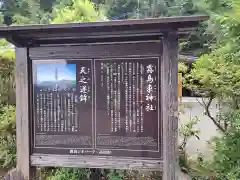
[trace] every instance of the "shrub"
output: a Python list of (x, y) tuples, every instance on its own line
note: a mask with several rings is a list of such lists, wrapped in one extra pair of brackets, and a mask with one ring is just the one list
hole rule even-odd
[(210, 180), (240, 180), (240, 110), (234, 110), (236, 111), (230, 112), (226, 115), (227, 120), (231, 123), (231, 127), (223, 134), (219, 137), (215, 137), (212, 141), (213, 153), (213, 160), (206, 160), (203, 156), (199, 157), (198, 161), (191, 165), (191, 169), (190, 173), (193, 179), (199, 180), (203, 179)]
[(66, 168), (59, 168), (55, 170), (54, 171), (51, 176), (47, 177), (47, 180), (84, 180), (89, 179), (89, 173), (86, 169), (82, 169)]
[(225, 179), (226, 180), (236, 180), (240, 179), (240, 111), (238, 110), (239, 111), (230, 112), (227, 116), (228, 120), (230, 121), (232, 126), (229, 129), (226, 134), (221, 137), (215, 138), (214, 141), (214, 157), (212, 165), (213, 166), (216, 173), (219, 180)]
[(14, 74), (15, 67), (15, 63), (14, 58), (15, 60), (14, 51), (10, 50), (6, 50), (3, 54), (3, 52), (0, 53), (0, 107), (4, 105), (15, 105), (15, 72)]
[(13, 106), (4, 106), (4, 107), (0, 109), (0, 167), (5, 168), (10, 168), (14, 166), (15, 166), (16, 162), (16, 134), (15, 136), (16, 130), (16, 118), (15, 107)]
[(8, 48), (8, 44), (5, 40), (0, 40), (1, 47), (6, 47), (6, 49), (0, 52), (0, 167), (5, 168), (10, 168), (16, 165), (16, 123), (15, 100), (15, 72), (14, 74), (15, 66), (15, 55), (14, 51)]

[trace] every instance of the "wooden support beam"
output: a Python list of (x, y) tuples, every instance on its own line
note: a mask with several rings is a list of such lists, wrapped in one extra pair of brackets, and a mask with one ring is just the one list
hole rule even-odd
[(164, 161), (163, 168), (163, 180), (177, 180), (176, 173), (178, 160), (177, 157), (177, 153), (178, 148), (177, 143), (178, 135), (177, 131), (178, 125), (178, 37), (177, 32), (167, 32), (163, 38), (163, 51), (161, 71), (161, 77), (162, 96), (161, 100), (162, 108), (163, 132), (163, 163)]
[(16, 124), (17, 130), (17, 168), (18, 176), (21, 176), (21, 180), (33, 180), (32, 172), (30, 172), (30, 127), (29, 123), (30, 123), (29, 100), (29, 79), (28, 64), (29, 66), (28, 59), (28, 52), (27, 48), (16, 48), (16, 120), (17, 126)]

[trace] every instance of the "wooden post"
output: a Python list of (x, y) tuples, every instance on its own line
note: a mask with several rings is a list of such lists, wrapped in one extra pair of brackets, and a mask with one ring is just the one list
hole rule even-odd
[(21, 179), (27, 180), (31, 180), (34, 178), (31, 176), (30, 167), (30, 127), (29, 122), (30, 124), (29, 99), (29, 87), (28, 56), (28, 52), (27, 48), (16, 48), (16, 124), (17, 130), (16, 128), (17, 138), (17, 172)]
[(177, 143), (178, 135), (177, 131), (178, 125), (178, 37), (177, 32), (171, 32), (171, 31), (164, 34), (163, 39), (163, 55), (161, 69), (161, 74), (162, 100), (161, 98), (162, 109), (163, 133), (163, 180), (177, 180), (176, 173), (178, 160), (177, 158), (178, 148)]

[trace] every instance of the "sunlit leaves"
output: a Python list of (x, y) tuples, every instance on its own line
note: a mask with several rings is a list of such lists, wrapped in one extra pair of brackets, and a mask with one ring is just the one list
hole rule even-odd
[(60, 8), (56, 8), (54, 14), (54, 18), (51, 23), (55, 24), (58, 23), (80, 22), (90, 22), (106, 20), (106, 18), (98, 12), (95, 8), (94, 4), (88, 0), (73, 0), (73, 5), (67, 6)]

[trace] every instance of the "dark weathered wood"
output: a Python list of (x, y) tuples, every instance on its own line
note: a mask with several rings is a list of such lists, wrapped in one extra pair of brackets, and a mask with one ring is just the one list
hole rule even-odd
[(90, 58), (121, 57), (127, 57), (132, 56), (130, 57), (139, 56), (158, 56), (161, 54), (161, 50), (159, 47), (160, 42), (147, 42), (143, 43), (133, 43), (123, 44), (119, 43), (113, 44), (96, 45), (74, 46), (42, 47), (30, 48), (29, 53), (30, 58), (34, 60), (35, 59), (50, 59), (48, 60), (65, 58), (69, 59), (74, 58), (72, 59), (81, 58)]
[(108, 157), (104, 157), (82, 156), (75, 156), (57, 155), (35, 154), (34, 153), (31, 157), (31, 165), (36, 166), (42, 166), (65, 167), (69, 167), (90, 168), (95, 168), (118, 169), (122, 169), (153, 170), (158, 171), (162, 170), (162, 161), (158, 160), (148, 159), (150, 160), (144, 160), (139, 158), (135, 159), (131, 158), (124, 158)]
[(35, 25), (15, 26), (6, 26), (0, 27), (0, 31), (5, 30), (5, 31), (18, 30), (40, 30), (49, 29), (53, 30), (63, 28), (61, 29), (70, 28), (78, 28), (89, 27), (93, 28), (102, 27), (107, 28), (107, 27), (133, 25), (142, 25), (147, 26), (153, 24), (168, 24), (175, 23), (180, 24), (178, 23), (195, 22), (204, 21), (208, 19), (208, 16), (203, 16), (205, 15), (200, 16), (198, 15), (196, 16), (188, 16), (168, 17), (155, 18), (139, 19), (118, 20), (106, 21), (99, 22), (83, 23), (75, 23), (61, 24), (41, 25)]
[(54, 46), (61, 44), (66, 45), (79, 44), (77, 45), (87, 44), (91, 44), (110, 43), (122, 42), (143, 41), (154, 41), (158, 39), (159, 39), (159, 35), (147, 35), (141, 36), (143, 35), (136, 34), (133, 36), (124, 36), (112, 37), (110, 32), (109, 35), (103, 36), (89, 36), (81, 37), (78, 35), (76, 36), (74, 35), (70, 37), (66, 37), (53, 39), (44, 39), (36, 40), (32, 41), (35, 42), (30, 46), (32, 47), (47, 46), (51, 45)]
[(19, 40), (21, 39), (14, 37), (16, 36), (12, 35), (10, 37), (10, 35), (6, 37), (6, 40), (12, 44), (13, 44), (18, 47), (23, 46), (24, 43), (22, 43), (24, 42)]
[[(82, 31), (80, 34), (79, 31), (74, 32), (64, 31), (64, 36), (61, 38), (64, 39), (71, 39), (69, 38), (77, 39), (80, 37), (85, 39), (90, 38), (98, 38), (115, 37), (119, 37), (120, 33), (122, 38), (123, 37), (141, 36), (145, 36), (148, 35), (148, 36), (152, 35), (156, 35), (160, 33), (159, 30), (155, 29), (150, 30), (142, 29), (138, 29), (134, 31), (129, 28), (123, 32), (122, 29), (117, 29), (114, 31), (110, 32), (104, 31), (105, 32), (100, 32), (96, 30), (92, 31)], [(25, 38), (29, 38), (43, 40), (51, 40), (59, 38), (59, 34), (57, 33), (52, 34), (52, 36), (46, 36), (46, 33), (42, 32), (40, 32), (36, 35), (32, 34), (22, 34), (21, 37)]]
[(18, 174), (20, 174), (24, 179), (25, 180), (32, 180), (30, 169), (30, 133), (29, 128), (30, 130), (29, 121), (30, 123), (29, 113), (30, 115), (29, 108), (29, 87), (28, 60), (28, 55), (27, 48), (16, 48), (16, 124), (17, 130), (16, 128), (17, 134), (17, 168)]
[(178, 136), (177, 132), (178, 124), (178, 37), (176, 32), (170, 32), (165, 34), (163, 38), (163, 54), (161, 70), (161, 74), (162, 80), (161, 84), (162, 90), (162, 100), (161, 98), (162, 105), (162, 109), (163, 131), (163, 162), (164, 160), (163, 169), (163, 180), (177, 180), (176, 174), (176, 170), (178, 160), (177, 159), (177, 138)]
[[(66, 38), (78, 39), (91, 38), (95, 38), (96, 43), (100, 39), (107, 39), (111, 37), (119, 37), (128, 36), (132, 34), (139, 36), (138, 38), (140, 39), (145, 36), (149, 36), (149, 35), (153, 30), (155, 35), (162, 36), (162, 33), (168, 29), (174, 29), (178, 30), (179, 34), (183, 34), (188, 33), (193, 30), (191, 29), (197, 26), (200, 21), (208, 20), (208, 17), (204, 16), (190, 16), (186, 17), (168, 17), (148, 19), (134, 20), (108, 21), (102, 22), (82, 23), (78, 23), (51, 25), (34, 25), (20, 26), (0, 27), (0, 37), (13, 36), (13, 40), (15, 45), (24, 46), (28, 45), (27, 42), (28, 41), (40, 42), (45, 44), (51, 42), (43, 40), (51, 38), (53, 43), (56, 39), (59, 43), (66, 44)], [(140, 32), (145, 30), (145, 33)], [(130, 32), (126, 34), (125, 31)]]
[[(42, 32), (43, 33), (31, 34), (21, 34), (21, 37), (17, 38), (22, 40), (16, 40), (12, 41), (14, 45), (14, 41), (19, 43), (15, 45), (17, 46), (23, 46), (27, 45), (30, 47), (47, 46), (50, 44), (73, 44), (90, 43), (113, 42), (126, 41), (124, 42), (132, 41), (157, 40), (161, 36), (163, 31), (168, 31), (170, 27), (161, 27), (162, 31), (159, 31), (159, 27), (155, 27), (155, 29), (149, 29), (145, 30), (141, 28), (137, 29), (133, 31), (129, 30), (129, 28), (126, 28), (126, 30), (113, 30), (109, 32), (102, 32), (96, 31), (98, 32), (93, 32), (89, 31), (85, 33), (81, 30), (81, 34), (80, 35), (79, 31), (73, 32), (61, 32), (55, 33), (51, 36), (46, 36), (46, 33)], [(189, 32), (193, 32), (195, 28), (189, 28), (187, 29), (179, 29), (178, 32), (181, 36), (181, 38), (188, 37)], [(64, 36), (61, 35), (64, 34)]]

